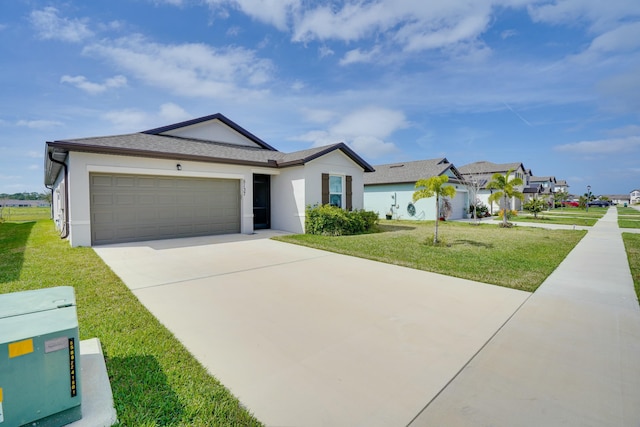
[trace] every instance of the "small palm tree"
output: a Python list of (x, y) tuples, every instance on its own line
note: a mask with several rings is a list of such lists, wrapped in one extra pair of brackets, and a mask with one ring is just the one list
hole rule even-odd
[(418, 180), (415, 185), (416, 190), (413, 194), (413, 201), (415, 202), (420, 199), (436, 196), (436, 207), (435, 230), (433, 244), (438, 243), (438, 226), (440, 215), (440, 198), (447, 197), (453, 198), (455, 196), (456, 192), (455, 188), (451, 186), (447, 186), (443, 185), (448, 181), (448, 176), (443, 175), (441, 176), (436, 176), (426, 179)]
[(509, 204), (509, 200), (514, 197), (518, 198), (522, 200), (524, 196), (521, 192), (517, 191), (516, 187), (523, 184), (522, 179), (518, 177), (510, 178), (510, 176), (513, 170), (508, 170), (506, 174), (496, 173), (492, 176), (492, 180), (488, 183), (486, 188), (499, 190), (489, 197), (489, 202), (496, 202), (499, 204), (500, 199), (504, 199), (503, 208), (504, 210), (502, 227), (508, 227), (507, 216), (507, 211)]

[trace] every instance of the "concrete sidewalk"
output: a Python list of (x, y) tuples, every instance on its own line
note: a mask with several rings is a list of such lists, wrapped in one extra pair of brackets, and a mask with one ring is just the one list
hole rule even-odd
[(621, 235), (617, 225), (617, 210), (613, 208), (595, 225), (554, 272), (487, 344), (423, 410), (412, 422), (411, 426), (606, 426), (640, 426), (640, 311)]

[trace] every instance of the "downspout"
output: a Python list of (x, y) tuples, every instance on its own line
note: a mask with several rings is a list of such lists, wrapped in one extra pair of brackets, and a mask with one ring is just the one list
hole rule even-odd
[(51, 187), (46, 185), (45, 186), (46, 188), (50, 190), (51, 194), (50, 209), (50, 219), (53, 219), (54, 215), (53, 206), (53, 202), (54, 190), (52, 186)]
[[(62, 232), (61, 239), (66, 239), (69, 235), (69, 214), (68, 210), (69, 206), (68, 183), (68, 167), (66, 163), (58, 161), (53, 158), (53, 152), (48, 153), (49, 160), (53, 162), (61, 165), (64, 169), (64, 183), (65, 187), (64, 196), (64, 227)], [(52, 207), (53, 205), (53, 190), (52, 192)]]

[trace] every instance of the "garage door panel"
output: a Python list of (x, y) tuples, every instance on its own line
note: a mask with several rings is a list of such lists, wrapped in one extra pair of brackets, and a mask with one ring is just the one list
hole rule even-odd
[(238, 180), (102, 174), (90, 174), (92, 244), (100, 244), (142, 240), (240, 232), (240, 186)]
[(115, 186), (118, 187), (128, 187), (130, 188), (135, 186), (135, 177), (123, 176), (116, 176), (115, 179)]

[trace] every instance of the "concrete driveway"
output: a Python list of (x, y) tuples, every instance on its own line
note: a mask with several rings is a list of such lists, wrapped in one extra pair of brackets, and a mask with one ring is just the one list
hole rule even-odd
[(233, 392), (256, 417), (269, 426), (403, 426), (408, 424), (454, 377), (529, 297), (528, 293), (273, 241), (267, 238), (279, 232), (271, 231), (252, 235), (217, 236), (101, 246), (94, 249), (141, 301), (189, 350), (218, 379)]

